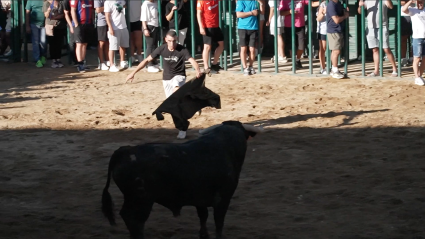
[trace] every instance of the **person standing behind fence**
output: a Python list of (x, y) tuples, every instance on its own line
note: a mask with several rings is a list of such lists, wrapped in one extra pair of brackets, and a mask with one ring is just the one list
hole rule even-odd
[[(146, 41), (146, 55), (150, 55), (158, 46), (158, 42), (160, 39), (161, 29), (159, 26), (159, 14), (157, 5), (156, 1), (152, 0), (147, 0), (142, 4), (141, 13), (141, 19), (142, 23), (143, 31)], [(149, 61), (147, 70), (154, 73), (159, 72), (159, 65), (155, 59), (151, 60), (153, 61)]]
[(327, 30), (326, 11), (326, 0), (322, 0), (316, 13), (317, 27), (317, 38), (319, 42), (319, 52), (320, 70), (320, 74), (326, 75), (328, 74), (326, 70), (326, 61), (325, 54), (327, 46), (325, 45), (327, 44), (326, 39)]
[[(411, 45), (412, 45), (411, 39), (412, 33), (413, 35), (412, 28), (412, 24), (411, 17), (407, 14), (405, 14), (402, 10), (401, 13), (401, 58), (402, 56), (401, 65), (405, 67), (408, 63), (412, 63), (413, 61), (413, 54)], [(410, 49), (409, 54), (409, 59), (407, 59), (407, 52), (408, 44)], [(400, 1), (401, 6), (400, 9), (402, 8), (406, 2), (407, 1)], [(415, 7), (415, 3), (411, 3), (410, 7)]]
[(424, 57), (425, 55), (425, 17), (424, 0), (417, 0), (416, 2), (417, 8), (409, 8), (413, 1), (409, 1), (403, 6), (402, 11), (410, 16), (412, 21), (413, 29), (413, 36), (412, 34), (413, 42), (413, 53), (414, 57), (413, 62), (413, 67), (415, 75), (415, 84), (423, 86), (425, 83), (424, 79), (422, 77), (425, 67)]
[(338, 57), (340, 54), (343, 47), (344, 41), (344, 37), (343, 33), (344, 27), (344, 20), (349, 17), (348, 6), (346, 10), (345, 10), (339, 0), (330, 0), (327, 5), (326, 9), (327, 25), (327, 37), (329, 48), (332, 52), (331, 55), (332, 69), (330, 73), (331, 77), (339, 79), (345, 76), (338, 70)]
[(71, 10), (72, 22), (74, 30), (74, 40), (76, 44), (76, 54), (78, 63), (77, 70), (82, 73), (86, 71), (87, 68), (84, 61), (85, 61), (86, 54), (88, 41), (89, 41), (94, 30), (93, 20), (94, 12), (94, 5), (93, 0), (70, 0)]
[[(175, 19), (174, 14), (175, 10), (177, 10), (178, 18), (178, 26), (179, 30), (178, 37), (178, 44), (185, 46), (184, 45), (185, 39), (186, 37), (189, 24), (189, 13), (186, 11), (185, 4), (188, 0), (171, 0), (171, 1), (167, 3), (166, 8), (166, 18), (169, 22), (169, 29), (174, 29), (175, 31)], [(177, 5), (176, 2), (177, 1)]]
[(44, 25), (45, 27), (45, 18), (43, 10), (42, 11), (43, 5), (43, 1), (39, 0), (29, 0), (26, 5), (26, 30), (28, 34), (31, 34), (32, 42), (33, 54), (33, 58), (36, 63), (36, 67), (42, 68), (46, 62), (46, 49), (47, 47), (45, 30)]
[(4, 25), (3, 26), (3, 30), (1, 26), (0, 27), (0, 37), (1, 41), (0, 56), (2, 56), (7, 57), (12, 55), (12, 49), (11, 49), (7, 52), (5, 52), (8, 47), (12, 45), (10, 44), (11, 26), (11, 1), (9, 0), (1, 0), (0, 3), (0, 10), (3, 14), (4, 12), (5, 20), (6, 20)]
[[(125, 60), (125, 48), (129, 48), (129, 33), (127, 28), (125, 16), (124, 12), (124, 8), (126, 3), (125, 0), (117, 0), (113, 1), (107, 0), (104, 6), (105, 17), (108, 25), (109, 53), (109, 59), (111, 59), (111, 65), (109, 69), (110, 72), (117, 72), (123, 69), (128, 68), (128, 64)], [(117, 65), (113, 62), (115, 51), (119, 50), (120, 60), (120, 69), (115, 66)]]
[(78, 61), (76, 55), (76, 44), (74, 38), (74, 30), (72, 22), (71, 9), (70, 2), (69, 0), (65, 0), (63, 3), (64, 9), (65, 18), (68, 26), (69, 34), (69, 38), (68, 45), (73, 63), (74, 63), (74, 66), (78, 66)]
[[(244, 71), (244, 75), (251, 75), (256, 73), (253, 67), (253, 63), (255, 59), (255, 50), (258, 46), (259, 29), (258, 31), (258, 18), (259, 10), (257, 6), (257, 2), (250, 0), (239, 0), (236, 4), (236, 16), (238, 19), (238, 30), (240, 49), (240, 56), (242, 64)], [(249, 61), (249, 65), (247, 65), (247, 47), (249, 47), (250, 53)]]
[[(379, 64), (381, 59), (379, 54), (380, 40), (381, 40), (379, 34), (380, 28), (382, 28), (383, 36), (383, 49), (387, 56), (392, 66), (393, 71), (391, 76), (396, 77), (398, 76), (397, 69), (394, 56), (389, 46), (389, 33), (387, 25), (388, 25), (387, 8), (392, 9), (393, 5), (391, 0), (368, 0), (366, 1), (360, 0), (359, 4), (358, 13), (361, 14), (361, 7), (364, 6), (367, 11), (367, 30), (366, 32), (369, 48), (373, 50), (373, 57), (375, 66), (374, 71), (368, 76), (373, 77), (379, 75)], [(382, 1), (382, 24), (379, 21), (380, 8), (379, 10), (380, 1)]]
[(44, 14), (46, 18), (45, 26), (46, 30), (46, 35), (48, 35), (49, 41), (50, 58), (52, 59), (51, 68), (60, 68), (64, 66), (61, 61), (62, 50), (62, 45), (64, 41), (64, 37), (66, 36), (66, 21), (64, 17), (64, 7), (62, 1), (52, 0), (48, 0), (44, 2), (43, 9)]
[(218, 46), (214, 53), (214, 57), (213, 62), (211, 65), (211, 72), (216, 73), (223, 68), (218, 64), (218, 60), (224, 49), (224, 37), (222, 31), (219, 27), (219, 0), (199, 0), (197, 4), (197, 18), (201, 35), (203, 36), (204, 49), (202, 55), (204, 66), (205, 73), (210, 71), (209, 67), (210, 59), (209, 55), (211, 50), (212, 42), (217, 42)]
[[(281, 63), (285, 63), (287, 62), (287, 58), (285, 54), (285, 44), (283, 39), (284, 29), (284, 21), (285, 17), (279, 13), (281, 11), (277, 11), (278, 16), (277, 23), (277, 35), (276, 32), (275, 27), (274, 10), (275, 6), (274, 5), (275, 0), (269, 0), (268, 3), (270, 7), (270, 10), (269, 19), (266, 23), (266, 26), (270, 26), (270, 34), (275, 36), (276, 38), (277, 36), (277, 40), (278, 46), (277, 44), (278, 50), (278, 62)], [(272, 58), (272, 62), (274, 60), (275, 56)], [(289, 34), (291, 33), (286, 33)]]
[(94, 7), (96, 11), (97, 15), (97, 35), (99, 44), (98, 45), (99, 68), (101, 70), (109, 70), (110, 63), (109, 60), (108, 54), (109, 46), (109, 42), (107, 34), (108, 30), (108, 28), (104, 11), (104, 4), (105, 0), (94, 0)]
[[(130, 21), (130, 29), (131, 33), (130, 36), (131, 40), (130, 41), (131, 54), (132, 62), (138, 62), (140, 63), (143, 59), (142, 51), (143, 47), (143, 39), (142, 24), (140, 20), (141, 14), (141, 12), (142, 0), (130, 0), (129, 3), (129, 7), (128, 9), (130, 16), (129, 15)], [(136, 53), (136, 57), (134, 57), (134, 53)]]

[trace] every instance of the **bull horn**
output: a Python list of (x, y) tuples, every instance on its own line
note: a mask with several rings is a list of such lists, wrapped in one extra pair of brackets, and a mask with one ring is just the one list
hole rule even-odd
[(264, 129), (261, 127), (256, 127), (251, 125), (243, 124), (242, 124), (245, 130), (250, 131), (256, 133), (260, 133), (264, 132)]
[(208, 128), (199, 130), (199, 132), (202, 136), (203, 135), (220, 126), (222, 126), (222, 124), (216, 124), (218, 125), (214, 125), (209, 127)]

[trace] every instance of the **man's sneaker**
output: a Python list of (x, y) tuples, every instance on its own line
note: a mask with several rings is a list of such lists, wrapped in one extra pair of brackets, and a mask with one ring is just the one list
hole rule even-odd
[(63, 63), (59, 60), (57, 60), (56, 63), (60, 69), (61, 68), (64, 67)]
[(109, 68), (105, 63), (101, 63), (99, 68), (100, 70), (105, 71), (109, 70)]
[(77, 66), (77, 70), (81, 73), (84, 73), (85, 72), (85, 68), (84, 65), (81, 64)]
[(249, 76), (250, 75), (250, 71), (249, 67), (248, 67), (244, 69), (244, 74), (245, 76)]
[(143, 55), (137, 55), (137, 58), (140, 63), (142, 62), (144, 58), (143, 59)]
[(408, 60), (406, 58), (402, 58), (404, 59), (401, 59), (401, 65), (403, 66), (407, 66), (408, 62)]
[(46, 63), (46, 58), (43, 56), (41, 56), (40, 59), (41, 62), (44, 66)]
[(320, 74), (324, 75), (328, 75), (327, 71), (325, 70), (327, 69), (321, 69), (320, 72)]
[(56, 60), (53, 60), (51, 64), (51, 68), (59, 68), (58, 64), (57, 64)]
[(287, 57), (283, 57), (279, 56), (278, 58), (278, 62), (281, 63), (287, 63), (288, 62)]
[(110, 67), (111, 66), (110, 61), (105, 61), (106, 66)]
[(339, 71), (335, 72), (331, 71), (331, 76), (334, 78), (339, 79), (344, 78), (344, 75), (340, 72)]
[(417, 77), (419, 78), (415, 78), (415, 84), (418, 85), (422, 86), (425, 85), (424, 79), (421, 77)]
[[(300, 60), (296, 60), (296, 65), (295, 63), (296, 70), (302, 69), (303, 68)], [(292, 71), (292, 68), (291, 69)]]
[(256, 73), (255, 69), (251, 66), (250, 65), (249, 70), (251, 75), (257, 74)]
[(217, 71), (217, 72), (221, 70), (224, 70), (224, 68), (223, 68), (218, 64), (211, 64), (211, 69)]
[(113, 65), (109, 67), (109, 71), (112, 72), (118, 72), (121, 70), (119, 69), (114, 65)]
[(147, 71), (152, 73), (156, 73), (160, 71), (159, 70), (157, 67), (153, 66), (148, 66), (148, 67)]
[(5, 57), (8, 57), (12, 55), (13, 54), (12, 50), (10, 50), (6, 53), (5, 52), (3, 56)]
[(41, 68), (43, 67), (43, 62), (42, 64), (41, 60), (38, 60), (36, 63), (36, 67)]
[(155, 66), (160, 72), (162, 69), (160, 65), (161, 64), (154, 64), (154, 68)]
[(177, 139), (185, 139), (186, 137), (186, 131), (179, 131), (178, 136), (177, 134)]
[(119, 63), (121, 64), (120, 65), (122, 69), (127, 69), (129, 66), (127, 61), (123, 61)]

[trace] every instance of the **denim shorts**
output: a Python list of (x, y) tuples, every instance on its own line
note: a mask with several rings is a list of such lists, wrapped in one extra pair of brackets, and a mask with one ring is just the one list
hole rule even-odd
[(418, 57), (425, 56), (425, 38), (413, 38), (412, 44), (413, 46), (413, 53), (414, 57)]

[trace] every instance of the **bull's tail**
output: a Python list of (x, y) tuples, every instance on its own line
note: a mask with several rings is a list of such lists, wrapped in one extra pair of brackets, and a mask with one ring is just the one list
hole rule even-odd
[(108, 169), (108, 173), (106, 185), (104, 189), (103, 188), (102, 201), (102, 211), (104, 215), (109, 221), (111, 225), (116, 225), (114, 211), (114, 206), (111, 195), (108, 191), (111, 179), (111, 171), (113, 167), (114, 167), (117, 160), (119, 160), (121, 154), (122, 148), (119, 148), (119, 149), (115, 151), (111, 157)]

